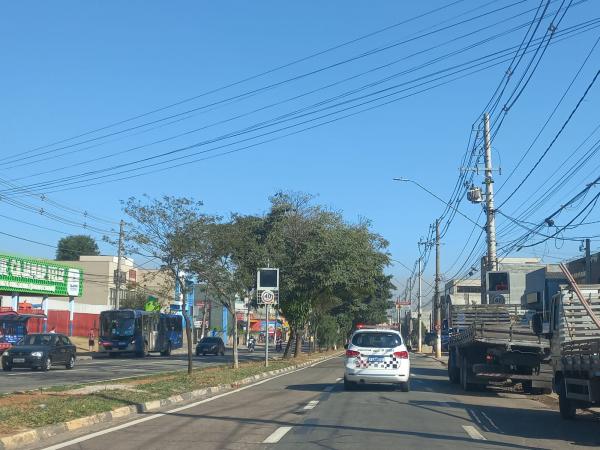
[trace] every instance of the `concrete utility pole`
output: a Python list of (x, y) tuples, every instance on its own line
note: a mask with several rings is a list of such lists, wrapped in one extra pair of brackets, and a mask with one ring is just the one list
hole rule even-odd
[(489, 113), (484, 113), (484, 133), (485, 151), (484, 155), (485, 163), (486, 206), (486, 213), (487, 219), (486, 223), (487, 239), (487, 265), (486, 269), (489, 271), (497, 270), (496, 239), (495, 212), (494, 204), (493, 173), (491, 151), (491, 139), (490, 134)]
[(422, 340), (421, 309), (421, 293), (422, 295), (421, 286), (421, 279), (422, 275), (421, 270), (421, 258), (419, 258), (418, 261), (418, 304), (417, 302), (418, 310), (418, 314), (417, 312), (418, 318), (418, 339), (417, 348), (419, 353), (423, 352), (422, 351)]
[(435, 292), (435, 296), (434, 300), (435, 310), (436, 334), (437, 334), (436, 341), (436, 357), (439, 358), (441, 357), (441, 305), (439, 300), (439, 296), (440, 268), (440, 244), (439, 223), (439, 219), (436, 219), (436, 225), (435, 223), (436, 233), (436, 239), (435, 243), (436, 251), (436, 259)]
[(585, 280), (586, 284), (592, 284), (591, 267), (591, 242), (589, 238), (585, 240)]
[(124, 226), (124, 222), (122, 219), (120, 223), (118, 246), (117, 272), (115, 279), (115, 288), (116, 293), (115, 304), (115, 309), (119, 310), (120, 306), (120, 300), (121, 276), (121, 265), (123, 253)]

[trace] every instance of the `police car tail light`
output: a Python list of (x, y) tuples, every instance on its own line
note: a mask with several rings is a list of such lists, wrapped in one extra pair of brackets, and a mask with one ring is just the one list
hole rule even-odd
[(401, 359), (408, 359), (409, 357), (409, 355), (407, 351), (397, 351), (399, 352), (394, 352), (394, 356)]
[(346, 350), (346, 357), (356, 357), (360, 356), (360, 352), (353, 350)]

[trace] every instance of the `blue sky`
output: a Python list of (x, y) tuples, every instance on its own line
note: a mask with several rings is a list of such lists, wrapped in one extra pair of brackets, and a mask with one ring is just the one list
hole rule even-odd
[[(508, 61), (454, 82), (336, 122), (241, 151), (185, 165), (139, 177), (76, 189), (59, 183), (63, 178), (130, 162), (228, 134), (388, 77), (394, 77), (368, 92), (420, 77), (521, 43), (527, 27), (508, 31), (533, 19), (539, 0), (483, 2), (464, 0), (451, 5), (449, 1), (411, 2), (281, 1), (233, 2), (180, 1), (4, 2), (0, 8), (0, 48), (3, 69), (0, 73), (0, 147), (2, 179), (21, 185), (42, 184), (31, 189), (63, 205), (115, 221), (121, 219), (120, 200), (144, 194), (190, 196), (204, 201), (207, 213), (265, 213), (269, 196), (279, 189), (303, 191), (318, 195), (318, 201), (341, 211), (350, 222), (369, 217), (375, 230), (389, 240), (392, 257), (411, 266), (418, 255), (417, 243), (444, 206), (413, 185), (393, 182), (398, 175), (413, 178), (444, 198), (450, 198), (472, 127), (508, 67)], [(494, 161), (503, 168), (495, 177), (499, 187), (516, 166), (515, 173), (498, 195), (497, 204), (526, 175), (582, 95), (598, 68), (600, 49), (593, 52), (549, 124), (520, 166), (516, 165), (569, 84), (598, 37), (598, 28), (549, 46), (531, 80), (494, 139)], [(594, 152), (577, 178), (560, 179), (565, 160), (598, 123), (599, 88), (594, 86), (560, 139), (521, 189), (501, 210), (508, 215), (552, 185), (565, 188), (542, 207), (523, 218), (537, 223), (593, 178), (598, 159)], [(54, 245), (63, 234), (21, 223), (26, 222), (68, 233), (84, 232), (79, 226), (64, 224), (64, 218), (81, 225), (84, 215), (61, 209), (38, 197), (4, 192), (0, 206), (3, 232)], [(42, 147), (219, 88), (445, 5), (445, 9), (289, 67), (142, 118), (59, 145)], [(455, 273), (474, 244), (472, 239), (455, 265), (473, 225), (457, 215), (442, 243), (442, 270), (447, 278)], [(405, 39), (502, 7), (506, 8), (476, 20), (256, 93), (238, 101), (223, 101)], [(543, 256), (549, 261), (578, 255), (579, 242), (554, 240), (517, 254)], [(0, 235), (0, 251), (52, 258), (54, 249)], [(589, 1), (571, 6), (557, 31), (600, 16), (600, 3)], [(178, 116), (178, 122), (156, 125), (73, 146), (82, 141), (200, 107), (206, 109)], [(163, 161), (230, 143), (195, 159), (257, 142), (261, 139), (238, 144), (232, 139), (177, 152)], [(422, 69), (402, 75), (404, 71), (495, 34), (501, 37)], [(500, 247), (525, 231), (499, 216)], [(475, 220), (481, 208), (463, 201), (459, 209)], [(594, 235), (594, 225), (569, 231), (572, 236)], [(402, 281), (409, 272), (397, 264), (389, 270)], [(395, 64), (341, 83), (345, 79), (397, 60)], [(202, 130), (157, 144), (147, 144), (198, 128)], [(97, 228), (110, 228), (114, 225), (86, 219)], [(557, 168), (557, 175), (542, 187), (542, 182)], [(321, 90), (294, 100), (283, 101), (317, 89)], [(559, 7), (561, 1), (550, 2), (549, 12)], [(60, 222), (46, 216), (48, 212), (60, 217)], [(113, 251), (108, 245), (100, 244), (105, 253)], [(431, 277), (433, 264), (428, 264), (426, 275)], [(550, 21), (542, 21), (539, 36)], [(586, 220), (594, 221), (595, 211)]]

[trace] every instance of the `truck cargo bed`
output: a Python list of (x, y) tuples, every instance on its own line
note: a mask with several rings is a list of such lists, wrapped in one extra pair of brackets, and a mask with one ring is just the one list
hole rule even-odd
[(449, 339), (450, 345), (459, 346), (464, 346), (479, 342), (483, 344), (492, 344), (541, 348), (548, 348), (550, 343), (535, 334), (531, 328), (530, 323), (529, 312), (518, 305), (467, 305), (465, 306), (453, 306), (452, 311), (452, 332)]

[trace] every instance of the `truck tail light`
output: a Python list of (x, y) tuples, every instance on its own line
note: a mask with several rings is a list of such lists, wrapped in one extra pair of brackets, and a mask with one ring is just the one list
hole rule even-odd
[(408, 359), (409, 357), (409, 353), (406, 351), (397, 351), (399, 352), (394, 352), (393, 355), (398, 358), (403, 359)]
[(356, 357), (360, 356), (360, 352), (353, 350), (346, 350), (346, 357)]
[(487, 354), (486, 357), (486, 363), (493, 363), (495, 358), (494, 357), (493, 355), (489, 354)]

